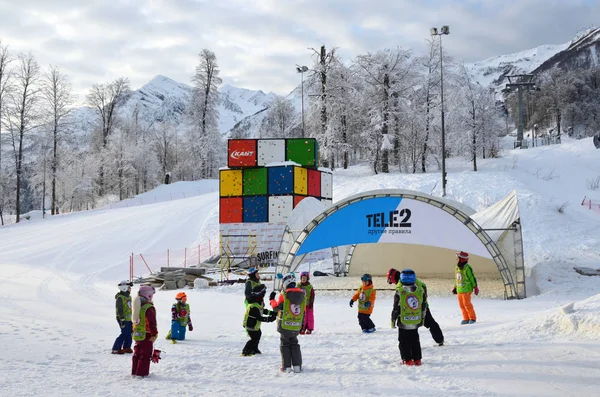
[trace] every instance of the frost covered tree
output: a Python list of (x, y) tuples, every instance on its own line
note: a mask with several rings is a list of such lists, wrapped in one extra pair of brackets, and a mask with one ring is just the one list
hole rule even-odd
[(293, 129), (298, 126), (298, 115), (291, 101), (282, 96), (275, 96), (270, 102), (268, 106), (267, 114), (260, 127), (260, 136), (267, 138), (294, 138)]
[(8, 129), (10, 133), (15, 165), (16, 188), (15, 205), (16, 223), (20, 222), (21, 202), (22, 187), (24, 187), (26, 183), (23, 178), (24, 168), (24, 156), (25, 140), (35, 127), (39, 125), (40, 119), (39, 102), (40, 96), (39, 79), (40, 69), (38, 64), (34, 57), (31, 53), (26, 54), (22, 53), (17, 56), (17, 65), (14, 76), (15, 80), (14, 90), (11, 94), (10, 104), (7, 110), (7, 118)]
[(355, 64), (358, 73), (365, 82), (365, 89), (363, 102), (365, 106), (365, 113), (369, 118), (368, 128), (362, 134), (372, 154), (372, 165), (374, 173), (383, 172), (389, 172), (389, 153), (393, 146), (389, 137), (395, 95), (404, 96), (411, 85), (412, 78), (411, 74), (412, 66), (409, 60), (410, 56), (409, 52), (400, 48), (382, 50), (376, 53), (370, 53), (357, 57)]
[(67, 133), (68, 117), (67, 117), (72, 110), (74, 101), (71, 86), (65, 74), (61, 72), (60, 68), (52, 64), (44, 74), (42, 81), (41, 88), (42, 99), (48, 116), (52, 139), (52, 148), (50, 168), (51, 188), (51, 215), (58, 214), (57, 195), (56, 185), (57, 181), (57, 171), (59, 164), (59, 145), (63, 135)]
[(188, 163), (191, 179), (215, 177), (221, 156), (224, 151), (218, 127), (219, 113), (218, 114), (219, 94), (218, 89), (223, 80), (219, 77), (220, 71), (216, 55), (208, 49), (203, 49), (199, 55), (200, 60), (192, 80), (194, 87), (193, 93), (188, 112), (191, 123), (188, 136), (191, 163)]
[(4, 225), (4, 211), (9, 201), (9, 170), (4, 168), (3, 161), (3, 143), (4, 141), (3, 126), (5, 119), (6, 106), (10, 93), (13, 72), (10, 68), (10, 65), (12, 59), (7, 46), (3, 45), (0, 39), (0, 225)]
[[(108, 83), (98, 84), (94, 84), (86, 98), (88, 105), (95, 109), (100, 118), (100, 146), (99, 151), (102, 152), (106, 150), (108, 143), (109, 137), (112, 133), (117, 115), (117, 109), (122, 99), (130, 92), (129, 81), (127, 78), (120, 77)], [(104, 164), (101, 162), (99, 167), (98, 186), (98, 193), (101, 197), (105, 192)]]

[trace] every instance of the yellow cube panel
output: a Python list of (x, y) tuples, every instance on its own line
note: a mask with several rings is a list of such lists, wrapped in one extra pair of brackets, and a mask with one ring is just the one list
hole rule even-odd
[(299, 194), (306, 195), (308, 190), (308, 182), (307, 169), (299, 167), (294, 167), (294, 194)]
[(243, 192), (242, 186), (243, 176), (243, 170), (220, 170), (220, 196), (223, 197), (242, 196)]

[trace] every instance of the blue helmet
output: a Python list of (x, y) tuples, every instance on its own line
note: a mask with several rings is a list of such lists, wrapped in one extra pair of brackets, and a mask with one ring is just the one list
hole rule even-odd
[(361, 281), (372, 281), (372, 276), (369, 274), (363, 274), (361, 277)]
[(258, 273), (259, 269), (255, 267), (251, 267), (251, 269), (250, 267), (247, 273), (248, 275), (252, 275)]
[(415, 272), (411, 269), (405, 269), (401, 272), (400, 277), (400, 281), (402, 285), (411, 285), (415, 284), (416, 280), (416, 276)]

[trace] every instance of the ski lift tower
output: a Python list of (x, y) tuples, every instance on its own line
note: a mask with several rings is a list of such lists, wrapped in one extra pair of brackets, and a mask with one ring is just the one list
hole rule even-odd
[(506, 91), (511, 91), (516, 88), (518, 95), (518, 116), (517, 135), (517, 139), (515, 147), (522, 147), (523, 143), (523, 133), (524, 129), (523, 114), (523, 89), (530, 89), (535, 88), (535, 82), (533, 81), (534, 75), (532, 74), (520, 74), (516, 75), (510, 75), (506, 76), (510, 82), (506, 86)]

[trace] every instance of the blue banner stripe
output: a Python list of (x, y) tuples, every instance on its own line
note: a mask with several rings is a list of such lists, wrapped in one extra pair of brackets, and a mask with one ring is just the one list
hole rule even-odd
[(331, 214), (316, 227), (307, 237), (300, 247), (296, 255), (300, 255), (326, 248), (353, 244), (370, 243), (376, 243), (382, 235), (370, 233), (373, 229), (372, 224), (369, 228), (369, 222), (374, 220), (368, 217), (376, 213), (388, 213), (397, 209), (402, 199), (401, 197), (376, 197), (355, 202)]

